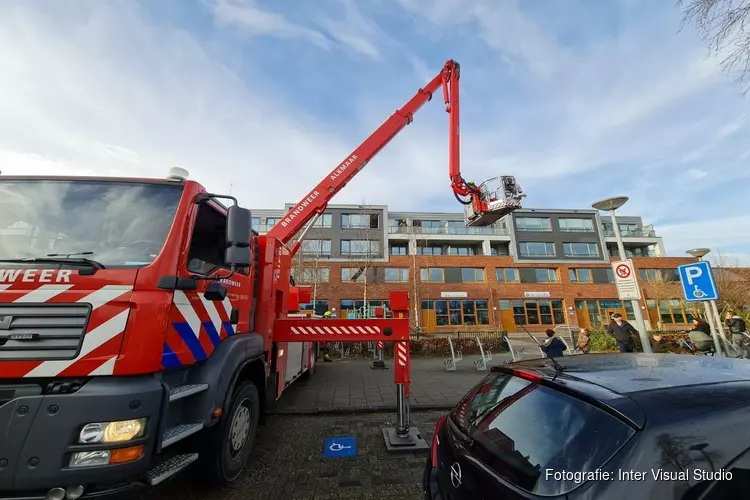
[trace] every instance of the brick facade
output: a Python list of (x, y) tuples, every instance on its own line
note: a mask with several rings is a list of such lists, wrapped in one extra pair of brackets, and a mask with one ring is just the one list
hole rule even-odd
[[(437, 327), (436, 331), (476, 330), (487, 329), (498, 330), (508, 326), (503, 324), (502, 315), (497, 307), (500, 300), (525, 299), (524, 292), (549, 292), (549, 299), (562, 300), (566, 318), (572, 324), (578, 324), (578, 317), (569, 309), (574, 307), (576, 299), (618, 300), (615, 284), (572, 283), (569, 278), (568, 269), (573, 268), (608, 268), (600, 263), (582, 264), (555, 263), (521, 264), (514, 261), (513, 257), (491, 256), (458, 257), (453, 256), (391, 256), (388, 263), (370, 264), (368, 273), (367, 300), (386, 300), (390, 290), (409, 290), (411, 301), (441, 300), (441, 292), (466, 292), (468, 297), (459, 299), (489, 300), (489, 325), (466, 327)], [(316, 284), (316, 300), (328, 300), (329, 308), (339, 309), (340, 300), (363, 300), (364, 288), (362, 283), (341, 283), (341, 267), (358, 267), (357, 263), (330, 262), (322, 259), (317, 262), (317, 267), (329, 267), (329, 282)], [(414, 283), (414, 263), (417, 268), (432, 267), (471, 267), (484, 269), (485, 283), (431, 283), (421, 282), (418, 269)], [(554, 268), (558, 270), (558, 281), (554, 283), (498, 283), (495, 268)], [(697, 259), (664, 257), (648, 258), (632, 258), (637, 269), (673, 269), (680, 265), (693, 262)], [(652, 293), (651, 284), (639, 281), (644, 298), (674, 299), (682, 298), (680, 283), (660, 283), (658, 292)], [(409, 268), (409, 283), (384, 283), (382, 270), (377, 269), (386, 268)], [(528, 325), (529, 330), (543, 330), (546, 326)], [(302, 266), (313, 267), (315, 263), (305, 262)], [(411, 310), (411, 319), (414, 324), (414, 311)]]

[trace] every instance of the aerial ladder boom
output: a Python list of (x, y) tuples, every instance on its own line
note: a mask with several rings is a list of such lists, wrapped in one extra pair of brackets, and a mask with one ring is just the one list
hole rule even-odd
[[(414, 97), (392, 115), (357, 148), (340, 163), (316, 186), (268, 231), (267, 237), (277, 239), (286, 245), (309, 223), (308, 229), (314, 224), (314, 220), (324, 213), (330, 201), (378, 153), (407, 125), (413, 121), (414, 113), (432, 98), (433, 94), (442, 88), (446, 110), (449, 114), (449, 170), (452, 190), (457, 199), (467, 207), (465, 211), (467, 225), (488, 225), (516, 209), (521, 207), (520, 201), (524, 194), (512, 176), (501, 176), (501, 189), (494, 189), (492, 183), (499, 178), (493, 178), (478, 185), (465, 181), (461, 174), (460, 167), (459, 90), (460, 64), (449, 59), (440, 72), (424, 87), (419, 89)], [(296, 254), (304, 237), (304, 232), (290, 250), (292, 255)]]

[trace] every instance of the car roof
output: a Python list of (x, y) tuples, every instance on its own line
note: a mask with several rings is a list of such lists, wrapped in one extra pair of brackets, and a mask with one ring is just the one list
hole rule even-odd
[[(662, 389), (676, 389), (689, 386), (744, 381), (750, 381), (750, 364), (747, 360), (718, 357), (698, 356), (675, 354), (619, 354), (568, 355), (555, 360), (564, 368), (562, 374), (558, 375), (558, 379), (588, 382), (622, 395)], [(555, 376), (555, 366), (548, 358), (517, 362), (509, 366), (515, 369), (524, 369), (538, 372), (546, 378)]]

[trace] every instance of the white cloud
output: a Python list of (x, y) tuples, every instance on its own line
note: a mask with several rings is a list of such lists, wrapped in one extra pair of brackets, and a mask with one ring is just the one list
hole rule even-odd
[[(749, 180), (746, 120), (738, 90), (721, 78), (716, 61), (704, 59), (704, 49), (685, 35), (676, 36), (678, 13), (624, 21), (617, 31), (587, 38), (597, 43), (571, 44), (555, 31), (554, 20), (531, 16), (520, 2), (436, 0), (395, 0), (388, 4), (336, 0), (304, 5), (282, 14), (282, 4), (249, 0), (205, 0), (219, 34), (188, 31), (178, 24), (158, 22), (132, 2), (88, 2), (43, 11), (33, 2), (13, 2), (0, 19), (0, 160), (3, 173), (90, 173), (163, 176), (171, 165), (180, 165), (214, 191), (226, 191), (231, 183), (245, 205), (276, 208), (303, 196), (379, 124), (438, 72), (445, 57), (465, 61), (462, 70), (462, 150), (465, 177), (478, 181), (506, 173), (514, 173), (529, 195), (529, 206), (587, 208), (592, 200), (621, 192), (632, 196), (627, 210), (653, 223), (675, 254), (690, 246), (736, 247), (750, 244), (740, 231), (742, 216), (727, 225), (716, 211), (729, 209), (730, 196), (713, 192), (720, 183), (740, 186)], [(447, 166), (447, 119), (439, 93), (336, 199), (335, 203), (388, 203), (393, 210), (461, 210), (450, 193)], [(328, 95), (312, 90), (301, 99), (293, 99), (282, 81), (272, 81), (260, 67), (252, 76), (242, 72), (237, 61), (257, 58), (270, 38), (311, 89), (330, 88)], [(316, 48), (321, 54), (305, 66), (294, 59), (297, 47)], [(568, 22), (583, 32), (600, 28), (570, 12)], [(670, 223), (685, 216), (685, 206), (699, 205), (689, 225)], [(351, 80), (336, 80), (343, 73)]]
[(241, 28), (251, 35), (267, 35), (292, 38), (299, 37), (306, 39), (322, 48), (328, 49), (332, 46), (330, 42), (321, 32), (289, 22), (283, 15), (261, 9), (255, 0), (210, 0), (211, 9), (217, 22), (227, 25), (235, 25)]

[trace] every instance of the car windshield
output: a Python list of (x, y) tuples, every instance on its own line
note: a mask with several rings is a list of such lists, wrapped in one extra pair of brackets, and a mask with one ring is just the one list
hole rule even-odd
[(83, 180), (0, 180), (0, 260), (59, 258), (85, 258), (93, 260), (106, 267), (145, 266), (152, 262), (160, 252), (173, 222), (183, 189), (181, 185)]

